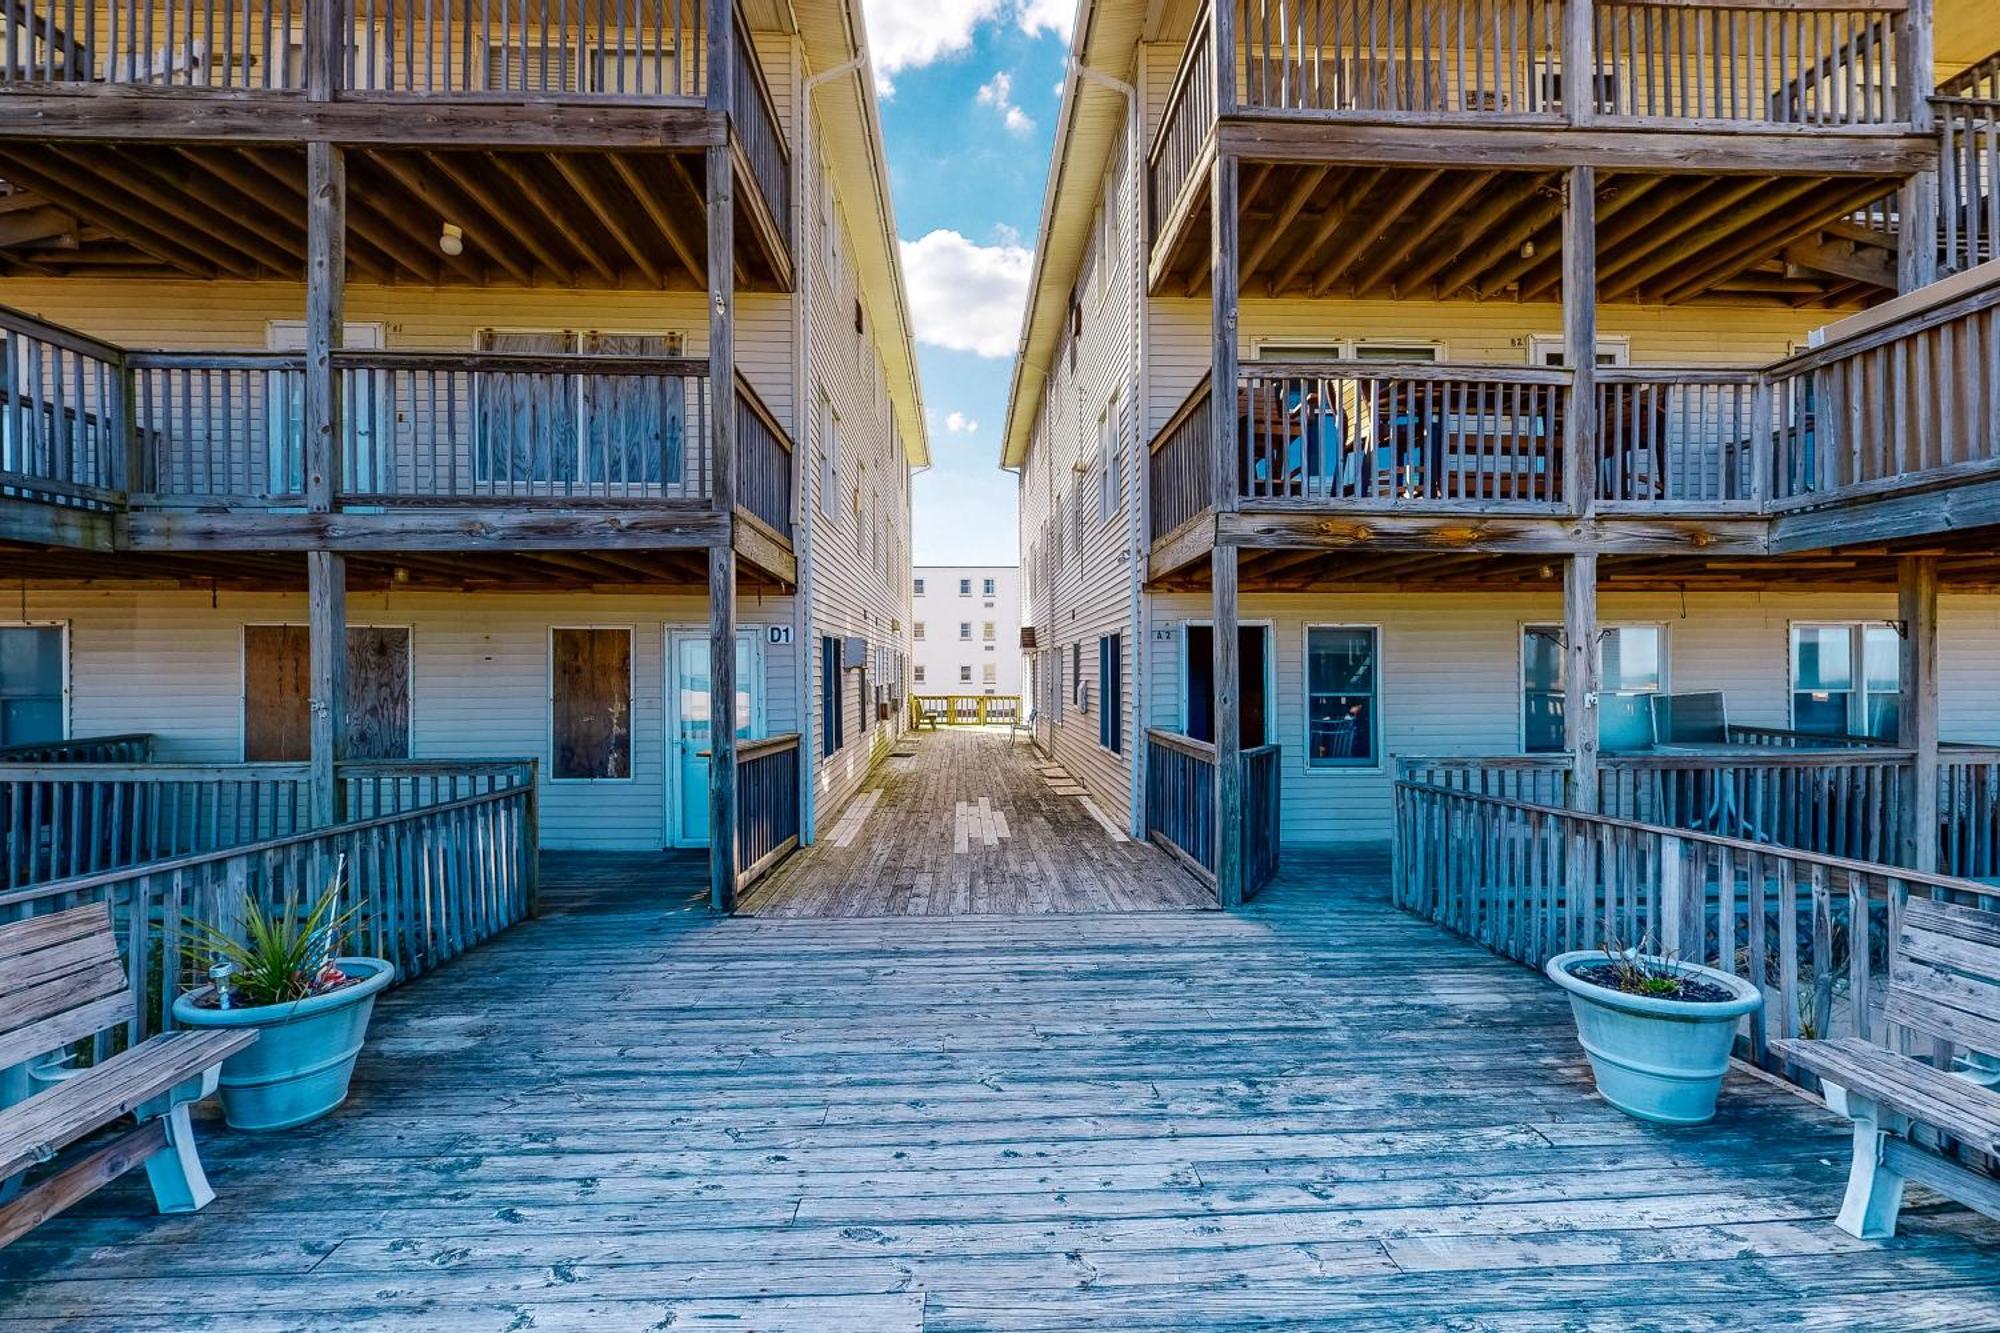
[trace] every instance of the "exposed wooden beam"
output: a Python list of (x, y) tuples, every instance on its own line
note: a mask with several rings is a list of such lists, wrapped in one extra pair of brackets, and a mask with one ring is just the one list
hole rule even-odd
[(1450, 298), (1472, 283), (1492, 265), (1509, 255), (1516, 254), (1524, 243), (1559, 219), (1562, 209), (1562, 198), (1559, 190), (1539, 191), (1515, 211), (1504, 226), (1483, 238), (1466, 237), (1464, 242), (1472, 248), (1463, 251), (1460, 257), (1437, 281), (1436, 292), (1439, 299)]
[(1548, 172), (1528, 176), (1497, 178), (1486, 198), (1437, 244), (1431, 253), (1418, 261), (1409, 272), (1400, 276), (1397, 287), (1401, 293), (1416, 294), (1450, 263), (1464, 254), (1465, 248), (1523, 202), (1552, 187), (1556, 177)]
[(1658, 293), (1660, 299), (1672, 305), (1698, 295), (1716, 282), (1740, 272), (1745, 268), (1776, 257), (1793, 237), (1814, 232), (1824, 222), (1847, 214), (1876, 196), (1878, 187), (1871, 183), (1845, 193), (1834, 192), (1831, 202), (1801, 216), (1795, 215), (1790, 221), (1771, 232), (1755, 231), (1747, 238), (1725, 248), (1708, 263), (1676, 284)]
[[(1666, 218), (1678, 218), (1691, 201), (1717, 183), (1709, 177), (1674, 181), (1662, 188), (1658, 177), (1627, 177), (1636, 182), (1650, 182), (1642, 206), (1624, 209), (1610, 226), (1601, 225), (1598, 238), (1601, 274), (1610, 271), (1627, 243), (1644, 234), (1657, 231)], [(1541, 258), (1521, 280), (1519, 299), (1525, 303), (1548, 299), (1559, 286), (1563, 265), (1559, 254)]]
[[(298, 156), (268, 149), (242, 149), (229, 168), (231, 178), (240, 175), (246, 182), (261, 177), (268, 191), (275, 191), (279, 201), (270, 206), (283, 211), (288, 200), (290, 216), (303, 217), (307, 206), (303, 159)], [(398, 259), (391, 249), (374, 240), (371, 229), (358, 222), (350, 210), (349, 225), (354, 234), (348, 240), (348, 259), (375, 281), (392, 281), (398, 265)], [(418, 272), (427, 281), (436, 281), (435, 273), (426, 276)], [(218, 153), (223, 150), (211, 148), (203, 151)]]
[[(618, 274), (600, 254), (597, 245), (584, 235), (571, 219), (570, 210), (551, 201), (536, 178), (538, 160), (518, 160), (514, 155), (487, 153), (482, 156), (499, 177), (506, 180), (531, 211), (560, 236), (581, 263), (593, 270), (610, 286), (618, 285)], [(515, 215), (517, 236), (551, 268), (570, 275), (571, 285), (575, 283), (576, 265), (557, 262), (552, 249), (543, 246), (532, 225), (525, 225), (517, 209), (509, 211)]]
[(1258, 239), (1249, 249), (1242, 262), (1239, 280), (1241, 287), (1247, 289), (1265, 258), (1315, 194), (1333, 168), (1327, 165), (1302, 169), (1292, 190), (1271, 221), (1263, 230)]
[(56, 159), (67, 162), (74, 177), (91, 179), (101, 198), (117, 197), (166, 218), (176, 220), (201, 239), (202, 247), (225, 267), (248, 276), (297, 277), (299, 260), (281, 249), (247, 238), (237, 220), (191, 198), (180, 181), (168, 179), (145, 163), (114, 148), (77, 145), (49, 149)]
[(705, 286), (705, 268), (694, 248), (689, 245), (671, 211), (663, 206), (658, 188), (649, 184), (642, 178), (636, 165), (627, 154), (613, 153), (608, 155), (608, 160), (618, 178), (671, 248), (695, 285), (699, 287)]
[(15, 153), (0, 151), (0, 169), (11, 180), (82, 216), (90, 218), (114, 230), (122, 240), (176, 270), (200, 278), (214, 277), (219, 265), (212, 257), (203, 255), (154, 227), (141, 210), (106, 204), (92, 190), (57, 170), (45, 171), (36, 162)]
[(1367, 225), (1355, 228), (1353, 234), (1339, 245), (1311, 282), (1308, 295), (1317, 299), (1339, 282), (1362, 254), (1380, 241), (1414, 204), (1443, 174), (1441, 168), (1409, 174), (1399, 181), (1395, 190), (1370, 218)]
[(503, 223), (491, 217), (435, 171), (425, 171), (416, 160), (397, 154), (381, 154), (371, 159), (416, 198), (436, 200), (449, 218), (464, 229), (467, 238), (485, 256), (502, 269), (520, 285), (526, 287), (535, 285), (532, 271), (516, 257), (512, 249), (512, 239)]
[(1421, 220), (1407, 227), (1384, 254), (1371, 260), (1378, 276), (1364, 288), (1362, 294), (1401, 296), (1397, 269), (1407, 258), (1453, 220), (1474, 195), (1491, 183), (1495, 173), (1481, 171), (1465, 173), (1456, 188), (1447, 192), (1442, 200), (1432, 201)]
[(1894, 259), (1885, 251), (1877, 249), (1865, 250), (1850, 240), (1828, 237), (1823, 231), (1817, 235), (1794, 240), (1783, 249), (1782, 256), (1787, 265), (1821, 275), (1828, 275), (1871, 285), (1893, 293), (1896, 289), (1897, 276)]
[(1371, 169), (1355, 173), (1342, 183), (1342, 196), (1331, 202), (1306, 242), (1295, 250), (1286, 264), (1266, 286), (1267, 295), (1275, 296), (1289, 289), (1293, 281), (1341, 226), (1345, 220), (1364, 204), (1384, 175), (1380, 170)]
[(1608, 300), (1636, 292), (1654, 277), (1676, 270), (1693, 256), (1711, 254), (1728, 237), (1822, 187), (1816, 179), (1735, 183), (1691, 208), (1688, 215), (1643, 246), (1628, 247), (1615, 265), (1615, 272), (1600, 276), (1600, 297)]
[(593, 212), (601, 226), (610, 234), (649, 282), (656, 288), (665, 286), (664, 276), (644, 246), (638, 242), (624, 220), (619, 209), (600, 190), (582, 163), (565, 154), (557, 154), (551, 158), (557, 171)]

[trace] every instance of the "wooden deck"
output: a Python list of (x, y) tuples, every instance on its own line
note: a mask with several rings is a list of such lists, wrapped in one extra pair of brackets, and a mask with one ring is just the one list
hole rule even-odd
[(217, 1203), (198, 1216), (152, 1216), (142, 1176), (129, 1177), (0, 1254), (0, 1328), (29, 1330), (456, 1330), (711, 1328), (808, 1331), (1373, 1329), (1990, 1328), (2000, 1321), (2000, 1225), (1921, 1197), (1896, 1242), (1861, 1243), (1831, 1226), (1848, 1163), (1844, 1125), (1795, 1094), (1736, 1073), (1713, 1127), (1675, 1132), (1627, 1120), (1591, 1095), (1561, 995), (1536, 976), (1387, 906), (1381, 862), (1292, 855), (1288, 876), (1244, 912), (821, 922), (710, 918), (700, 903), (700, 863), (669, 858), (551, 859), (545, 916), (385, 998), (352, 1102), (321, 1125), (262, 1139), (205, 1128)]
[(759, 917), (832, 917), (1058, 914), (1216, 907), (1213, 893), (1156, 848), (1124, 837), (1125, 811), (1089, 807), (1073, 782), (1042, 760), (1025, 733), (1002, 727), (951, 727), (907, 735), (846, 806), (819, 821), (817, 843), (786, 861), (745, 895), (738, 910)]

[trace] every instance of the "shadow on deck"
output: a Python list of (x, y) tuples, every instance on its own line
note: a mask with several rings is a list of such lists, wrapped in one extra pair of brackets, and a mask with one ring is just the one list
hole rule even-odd
[(974, 1329), (1731, 1328), (1991, 1327), (2000, 1304), (2000, 1225), (1921, 1197), (1896, 1242), (1862, 1243), (1833, 1228), (1848, 1161), (1846, 1126), (1791, 1091), (1736, 1073), (1714, 1126), (1678, 1131), (1627, 1120), (1592, 1095), (1562, 996), (1536, 976), (1388, 906), (1379, 857), (1288, 851), (1284, 877), (1244, 912), (797, 921), (711, 918), (699, 907), (700, 865), (668, 858), (581, 858), (548, 876), (548, 913), (384, 999), (351, 1103), (322, 1124), (262, 1139), (203, 1126), (217, 1202), (197, 1216), (152, 1216), (142, 1177), (130, 1177), (0, 1254), (0, 1326), (27, 1329), (481, 1330), (719, 1327), (877, 1333)]

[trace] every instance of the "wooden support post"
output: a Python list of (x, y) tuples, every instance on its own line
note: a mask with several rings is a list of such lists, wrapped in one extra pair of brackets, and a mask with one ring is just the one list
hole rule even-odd
[(1564, 644), (1565, 648), (1564, 705), (1565, 747), (1571, 757), (1571, 808), (1587, 813), (1598, 810), (1598, 708), (1599, 674), (1596, 554), (1577, 554), (1564, 559)]
[[(1241, 670), (1238, 634), (1238, 553), (1235, 547), (1217, 544), (1211, 553), (1213, 618), (1216, 833), (1214, 842), (1217, 896), (1224, 909), (1241, 905), (1244, 894), (1241, 745)], [(1213, 415), (1212, 502), (1217, 513), (1233, 512), (1239, 505), (1241, 453), (1238, 407), (1238, 161), (1233, 155), (1222, 153), (1211, 170), (1212, 382), (1210, 409)], [(1221, 42), (1230, 5), (1217, 3), (1218, 51), (1234, 49)]]
[[(1911, 292), (1937, 280), (1940, 224), (1939, 171), (1934, 168), (1906, 178), (1899, 192), (1898, 291)], [(1904, 111), (1915, 133), (1932, 133), (1936, 125), (1931, 99), (1935, 84), (1935, 54), (1932, 0), (1910, 0), (1900, 20), (1896, 78), (1898, 95), (1904, 99)]]
[(1937, 560), (1934, 556), (1903, 556), (1899, 562), (1899, 616), (1901, 636), (1898, 743), (1912, 753), (1912, 790), (1904, 805), (1906, 823), (1902, 863), (1917, 871), (1936, 872), (1939, 860), (1939, 706), (1937, 608), (1938, 585)]
[(1220, 907), (1239, 907), (1244, 900), (1243, 795), (1241, 748), (1241, 672), (1238, 605), (1238, 550), (1232, 546), (1216, 545), (1212, 550), (1212, 615), (1215, 781), (1217, 826), (1214, 840), (1216, 889)]
[(1561, 69), (1562, 109), (1565, 120), (1572, 125), (1582, 125), (1594, 119), (1596, 106), (1595, 5), (1587, 0), (1577, 0), (1564, 8)]
[(340, 346), (344, 324), (346, 170), (343, 149), (327, 142), (308, 143), (308, 259), (307, 263), (306, 360), (303, 393), (305, 440), (305, 489), (308, 508), (317, 513), (330, 512), (339, 483), (340, 406), (331, 353)]
[[(1564, 421), (1563, 487), (1565, 503), (1578, 515), (1588, 515), (1594, 507), (1598, 450), (1595, 395), (1597, 267), (1595, 214), (1595, 168), (1586, 166), (1570, 168), (1564, 177), (1562, 289), (1566, 358), (1572, 379)], [(1587, 5), (1577, 4), (1570, 8), (1589, 10)]]
[[(709, 548), (711, 758), (710, 763), (710, 835), (711, 909), (722, 914), (733, 910), (737, 885), (736, 642), (736, 561), (733, 547), (735, 447), (734, 310), (734, 219), (732, 150), (726, 144), (706, 150), (708, 211), (709, 363), (712, 502), (725, 521), (721, 539)], [(708, 107), (727, 116), (730, 107), (733, 49), (736, 38), (731, 0), (712, 0), (708, 10)]]
[(346, 745), (346, 588), (344, 555), (316, 549), (307, 553), (310, 693), (309, 704), (309, 796), (313, 826), (324, 827), (343, 821), (345, 810), (337, 771)]
[(1219, 116), (1227, 116), (1237, 109), (1237, 69), (1235, 36), (1237, 11), (1235, 0), (1210, 5), (1213, 39), (1215, 90), (1214, 104)]

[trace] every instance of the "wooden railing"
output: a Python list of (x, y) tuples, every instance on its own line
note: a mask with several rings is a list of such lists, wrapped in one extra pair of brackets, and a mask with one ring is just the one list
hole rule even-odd
[(0, 766), (20, 764), (46, 765), (68, 763), (144, 763), (150, 760), (154, 737), (151, 733), (126, 733), (0, 746)]
[[(299, 834), (310, 828), (309, 772), (304, 763), (188, 764), (136, 762), (0, 761), (0, 888), (9, 888)], [(531, 760), (344, 761), (337, 770), (346, 818), (373, 817), (533, 784), (535, 767)]]
[[(707, 362), (686, 358), (343, 350), (334, 355), (342, 415), (338, 495), (371, 504), (534, 499), (701, 500), (709, 487)], [(291, 354), (133, 353), (141, 458), (141, 504), (295, 504), (305, 489), (304, 357)]]
[(1641, 943), (1752, 981), (1762, 989), (1767, 1005), (1739, 1039), (1739, 1054), (1776, 1073), (1788, 1073), (1767, 1051), (1770, 1037), (1853, 1035), (1887, 1041), (1878, 1009), (1902, 906), (1910, 894), (1992, 909), (1994, 889), (1974, 882), (1615, 818), (1590, 815), (1401, 781), (1395, 786), (1393, 898), (1398, 905), (1513, 960), (1538, 968), (1557, 952)]
[(1018, 725), (1022, 719), (1020, 695), (925, 694), (917, 693), (910, 696), (910, 722), (912, 726), (934, 724), (950, 726)]
[(1206, 375), (1151, 442), (1149, 458), (1149, 503), (1151, 530), (1155, 538), (1165, 537), (1214, 505), (1214, 429), (1211, 402), (1211, 379)]
[(171, 1027), (171, 1005), (178, 992), (201, 981), (206, 960), (190, 957), (183, 942), (186, 926), (196, 920), (226, 925), (239, 920), (246, 895), (272, 910), (282, 907), (288, 894), (310, 898), (325, 890), (343, 856), (347, 873), (342, 903), (357, 910), (344, 947), (347, 952), (389, 958), (406, 982), (491, 937), (533, 910), (536, 792), (530, 783), (339, 826), (60, 880), (0, 893), (0, 921), (15, 920), (98, 901), (109, 903), (130, 977), (146, 997), (126, 1036), (133, 1041)]
[(1768, 474), (1767, 447), (1772, 435), (1769, 398), (1762, 392), (1757, 371), (1606, 367), (1596, 371), (1598, 455), (1597, 500), (1655, 507), (1692, 506), (1711, 511), (1728, 506), (1757, 507), (1762, 499), (1761, 479)]
[[(698, 0), (627, 0), (597, 8), (499, 3), (435, 4), (419, 0), (331, 0), (343, 9), (332, 30), (346, 35), (333, 72), (334, 90), (346, 94), (699, 100), (704, 91), (706, 15)], [(0, 81), (123, 84), (240, 91), (307, 91), (303, 32), (319, 16), (320, 0), (110, 0), (103, 4), (58, 0), (21, 0), (0, 16)]]
[(1211, 7), (1213, 0), (1204, 0), (1198, 12), (1148, 158), (1148, 213), (1155, 238), (1200, 159), (1216, 120), (1216, 78)]
[(760, 740), (740, 742), (737, 750), (736, 827), (737, 886), (740, 890), (757, 880), (799, 844), (800, 828), (800, 737), (796, 732)]
[(788, 540), (793, 532), (794, 452), (790, 438), (745, 378), (739, 374), (736, 381), (735, 415), (735, 503)]
[(1775, 427), (1773, 498), (1779, 508), (1804, 507), (1837, 498), (1858, 498), (1988, 471), (2000, 462), (2000, 401), (1984, 361), (1974, 362), (1970, 349), (2000, 346), (2000, 280), (1960, 293), (1949, 287), (1914, 311), (1789, 358), (1769, 369)]
[[(1146, 770), (1146, 825), (1148, 836), (1209, 885), (1215, 885), (1217, 808), (1214, 745), (1179, 734), (1149, 728)], [(1240, 755), (1243, 775), (1241, 820), (1246, 895), (1256, 892), (1274, 877), (1279, 867), (1281, 808), (1281, 751), (1276, 744), (1245, 748)]]
[(115, 509), (126, 487), (126, 402), (120, 348), (12, 311), (0, 310), (0, 495), (89, 509)]
[(1571, 377), (1567, 369), (1406, 363), (1256, 363), (1242, 366), (1238, 405), (1241, 494), (1246, 500), (1397, 505), (1425, 501), (1476, 501), (1493, 508), (1548, 509), (1562, 504), (1563, 416)]
[(1237, 28), (1242, 65), (1237, 100), (1245, 108), (1367, 116), (1444, 114), (1517, 119), (1537, 119), (1562, 110), (1559, 76), (1565, 0), (1517, 0), (1507, 4), (1478, 0), (1314, 0), (1240, 0)]
[(1681, 0), (1594, 0), (1592, 12), (1598, 74), (1593, 103), (1599, 116), (1654, 121), (1752, 122), (1807, 127), (1906, 123), (1911, 119), (1896, 78), (1904, 4), (1899, 1), (1844, 4), (1685, 3)]
[(1945, 274), (1956, 273), (2000, 257), (2000, 88), (1993, 88), (1990, 77), (1981, 96), (1961, 95), (1932, 100), (1940, 137), (1939, 194), (1939, 271)]
[(777, 110), (741, 10), (733, 7), (736, 38), (731, 56), (731, 116), (737, 143), (781, 238), (789, 248), (793, 242), (793, 220), (791, 214), (791, 164)]

